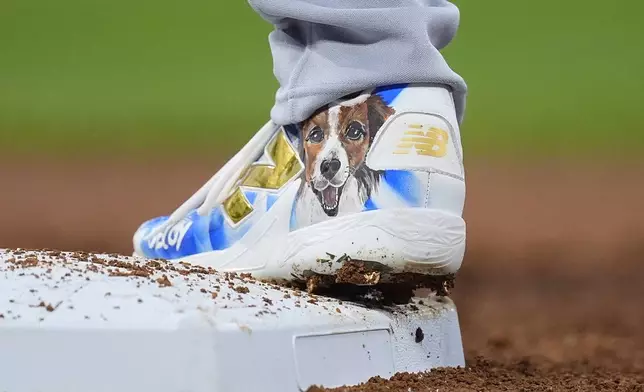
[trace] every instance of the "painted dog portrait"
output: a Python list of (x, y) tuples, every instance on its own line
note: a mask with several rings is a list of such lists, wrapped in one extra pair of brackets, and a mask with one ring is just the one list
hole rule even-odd
[(297, 226), (301, 227), (323, 221), (330, 218), (363, 211), (366, 202), (378, 189), (382, 172), (370, 169), (365, 163), (371, 144), (382, 126), (389, 117), (394, 114), (394, 109), (386, 105), (379, 95), (368, 93), (346, 97), (323, 108), (299, 125), (301, 143), (301, 154), (305, 167), (302, 184), (296, 202), (296, 214)]

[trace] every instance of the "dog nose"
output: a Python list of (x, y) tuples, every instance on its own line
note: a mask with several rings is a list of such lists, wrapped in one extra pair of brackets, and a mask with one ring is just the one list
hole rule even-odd
[(326, 179), (331, 180), (336, 174), (339, 170), (341, 166), (341, 162), (338, 159), (334, 158), (329, 160), (324, 160), (321, 164), (321, 173)]

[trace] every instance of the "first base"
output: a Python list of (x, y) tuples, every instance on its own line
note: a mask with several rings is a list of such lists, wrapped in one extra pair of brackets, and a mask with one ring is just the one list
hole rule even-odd
[(450, 299), (438, 297), (414, 298), (410, 304), (375, 309), (253, 280), (250, 276), (217, 272), (192, 265), (111, 255), (49, 251), (0, 250), (0, 391), (15, 392), (117, 391), (122, 392), (218, 391), (233, 392), (265, 391), (286, 392), (305, 391), (312, 385), (331, 387), (359, 384), (374, 376), (389, 377), (399, 372), (416, 372), (438, 367), (464, 366), (464, 358), (456, 309)]

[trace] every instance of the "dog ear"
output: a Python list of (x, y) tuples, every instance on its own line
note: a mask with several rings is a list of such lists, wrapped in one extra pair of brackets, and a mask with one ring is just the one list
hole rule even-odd
[(298, 143), (297, 146), (298, 152), (301, 159), (305, 161), (305, 152), (304, 148), (305, 140), (304, 130), (308, 119), (291, 126), (297, 136)]
[(386, 105), (379, 95), (372, 95), (366, 100), (368, 112), (369, 132), (369, 143), (371, 143), (379, 130), (388, 118), (395, 113), (394, 109)]

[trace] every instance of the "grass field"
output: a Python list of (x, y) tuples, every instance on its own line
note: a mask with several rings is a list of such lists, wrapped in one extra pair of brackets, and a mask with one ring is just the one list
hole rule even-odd
[[(243, 0), (229, 1), (188, 0), (181, 2), (141, 0), (81, 1), (10, 0), (3, 3), (0, 15), (0, 147), (5, 151), (47, 152), (55, 154), (113, 152), (125, 154), (163, 150), (181, 155), (199, 151), (230, 150), (239, 146), (266, 120), (276, 86), (266, 37), (270, 29)], [(444, 52), (451, 65), (465, 77), (471, 87), (463, 138), (470, 155), (489, 157), (510, 155), (527, 156), (575, 154), (620, 155), (624, 150), (644, 148), (644, 118), (640, 106), (644, 99), (644, 79), (640, 73), (644, 69), (643, 28), (640, 20), (644, 3), (633, 1), (570, 0), (565, 2), (461, 1), (462, 27), (454, 43)]]

